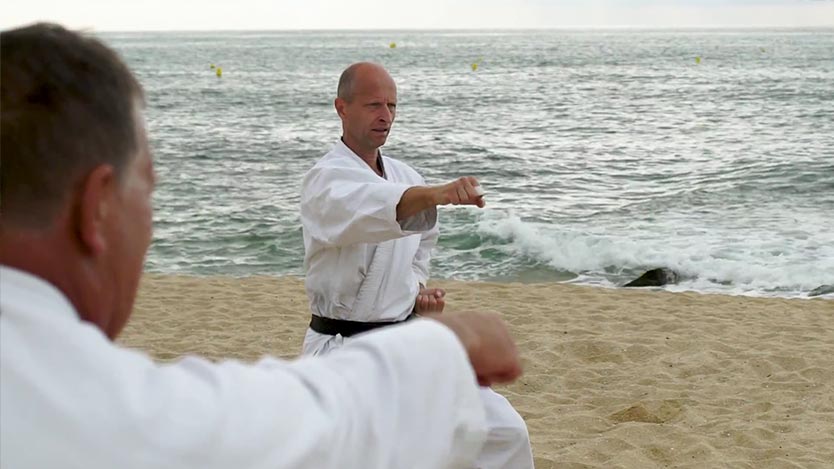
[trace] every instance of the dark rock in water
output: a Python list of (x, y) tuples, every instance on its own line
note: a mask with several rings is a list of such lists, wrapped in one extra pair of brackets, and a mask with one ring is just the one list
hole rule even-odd
[(637, 287), (660, 286), (677, 283), (680, 279), (680, 275), (670, 269), (664, 268), (658, 268), (647, 271), (638, 278), (624, 285), (624, 287)]
[(811, 297), (819, 296), (834, 293), (834, 285), (822, 285), (808, 293), (808, 296)]

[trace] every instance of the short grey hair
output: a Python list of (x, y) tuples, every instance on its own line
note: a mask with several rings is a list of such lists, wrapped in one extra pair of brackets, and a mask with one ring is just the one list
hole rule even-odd
[(120, 57), (98, 39), (68, 30), (55, 24), (41, 23), (0, 33), (0, 78), (2, 161), (0, 168), (0, 193), (4, 223), (40, 228), (49, 225), (75, 185), (89, 170), (101, 164), (111, 164), (119, 176), (141, 146), (137, 132), (137, 101), (143, 101), (142, 88)]

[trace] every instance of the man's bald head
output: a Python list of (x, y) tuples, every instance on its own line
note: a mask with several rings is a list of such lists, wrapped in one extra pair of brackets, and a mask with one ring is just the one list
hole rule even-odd
[(353, 99), (357, 86), (369, 81), (374, 81), (381, 80), (394, 82), (392, 78), (385, 68), (378, 64), (371, 62), (359, 62), (351, 65), (344, 70), (340, 77), (337, 92), (337, 97), (349, 102)]
[(396, 85), (393, 79), (381, 65), (367, 62), (361, 62), (349, 66), (341, 75), (338, 88), (338, 95), (334, 103), (336, 110), (342, 121), (343, 133), (343, 140), (348, 147), (372, 166), (376, 167), (378, 148), (385, 144), (396, 115), (397, 97)]

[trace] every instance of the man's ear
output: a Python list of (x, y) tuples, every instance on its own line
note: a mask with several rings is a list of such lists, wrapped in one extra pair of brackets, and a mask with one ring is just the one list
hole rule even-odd
[(347, 104), (347, 103), (344, 99), (340, 98), (336, 98), (334, 102), (334, 106), (340, 118), (344, 118), (345, 116), (345, 108)]
[(82, 246), (91, 254), (95, 256), (100, 255), (107, 247), (106, 231), (108, 218), (112, 216), (113, 205), (115, 198), (117, 187), (115, 171), (112, 165), (103, 164), (96, 167), (90, 172), (82, 182), (80, 189), (76, 229)]

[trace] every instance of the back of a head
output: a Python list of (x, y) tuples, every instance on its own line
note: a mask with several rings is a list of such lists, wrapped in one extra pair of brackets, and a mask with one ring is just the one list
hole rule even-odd
[(2, 103), (0, 107), (0, 209), (4, 227), (47, 228), (81, 178), (94, 167), (103, 164), (111, 164), (119, 175), (140, 144), (137, 134), (137, 105), (141, 105), (142, 95), (141, 87), (126, 66), (114, 52), (98, 40), (51, 24), (37, 24), (3, 32), (0, 36), (0, 95)]

